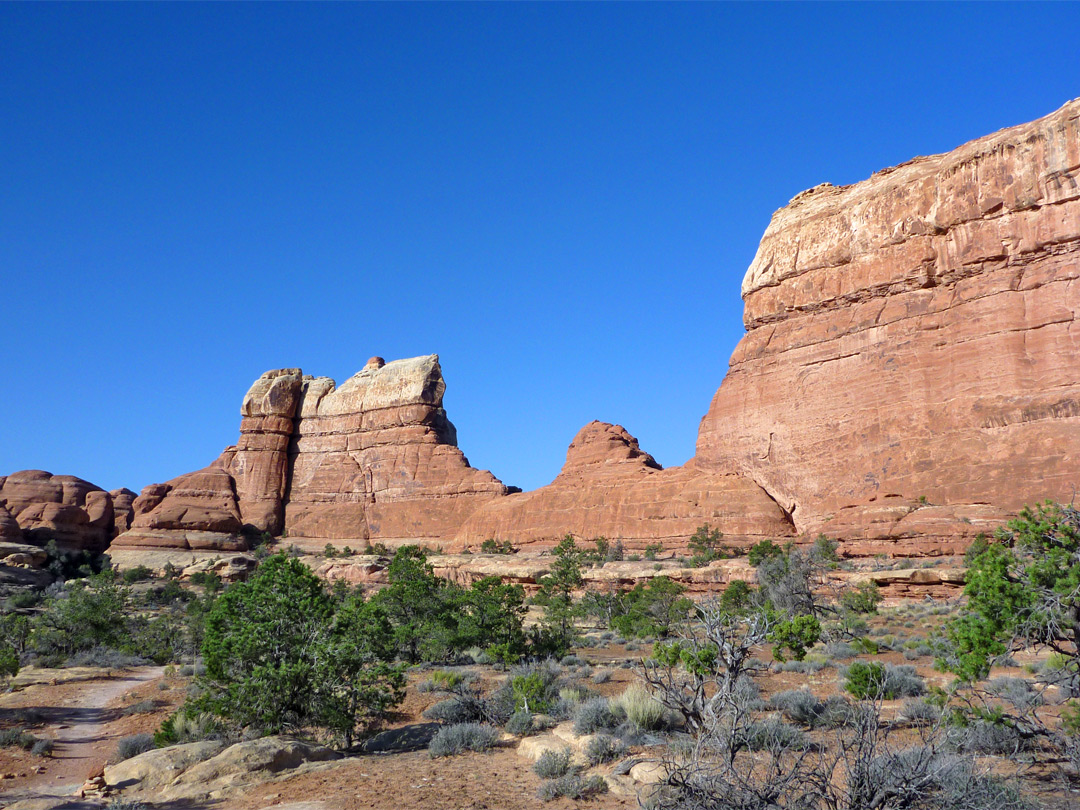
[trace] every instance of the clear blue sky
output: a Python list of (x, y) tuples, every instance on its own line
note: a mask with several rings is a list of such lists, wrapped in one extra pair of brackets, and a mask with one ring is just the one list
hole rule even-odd
[(144, 486), (204, 466), (237, 437), (241, 396), (262, 370), (290, 366), (343, 381), (375, 354), (391, 359), (438, 352), (448, 382), (446, 405), (470, 462), (528, 490), (556, 476), (575, 431), (593, 418), (622, 423), (665, 466), (692, 457), (697, 429), (742, 332), (739, 284), (772, 212), (808, 186), (855, 182), (884, 167), (1047, 114), (1080, 93), (1080, 4), (855, 5), (561, 4), (0, 5), (0, 331), (6, 418), (0, 433), (0, 474), (31, 467), (78, 475), (107, 488)]

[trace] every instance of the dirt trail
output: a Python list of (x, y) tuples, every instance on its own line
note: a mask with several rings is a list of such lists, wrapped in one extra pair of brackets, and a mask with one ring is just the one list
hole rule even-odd
[[(109, 731), (108, 725), (120, 716), (119, 711), (108, 706), (141, 684), (162, 677), (163, 667), (139, 667), (117, 671), (109, 677), (71, 684), (76, 690), (59, 705), (32, 705), (34, 709), (47, 718), (47, 734), (37, 734), (52, 738), (55, 746), (45, 772), (31, 776), (14, 791), (0, 793), (0, 806), (17, 799), (68, 796), (81, 786), (92, 769), (103, 763), (112, 751), (113, 745), (120, 735), (118, 730)], [(35, 690), (27, 690), (27, 698), (36, 697)], [(35, 701), (18, 701), (24, 708)]]

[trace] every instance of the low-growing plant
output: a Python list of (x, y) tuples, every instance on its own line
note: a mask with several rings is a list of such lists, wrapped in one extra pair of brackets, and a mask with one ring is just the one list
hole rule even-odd
[(19, 747), (29, 751), (37, 741), (36, 737), (22, 730), (14, 729), (0, 730), (0, 747)]
[(741, 733), (742, 739), (747, 747), (752, 751), (760, 751), (765, 750), (774, 751), (778, 750), (785, 751), (805, 748), (809, 742), (807, 736), (799, 729), (778, 719), (769, 718), (764, 720), (750, 722)]
[(143, 700), (123, 709), (121, 713), (126, 716), (128, 715), (152, 713), (156, 711), (158, 705), (152, 700)]
[(523, 709), (513, 713), (507, 721), (505, 725), (505, 730), (509, 733), (521, 736), (526, 736), (534, 731), (534, 719), (532, 713)]
[(921, 698), (905, 700), (898, 714), (898, 719), (916, 725), (929, 725), (938, 721), (941, 716), (941, 709), (935, 705)]
[(550, 749), (543, 752), (533, 766), (533, 772), (542, 779), (553, 779), (561, 777), (570, 772), (572, 768), (572, 755), (569, 747), (561, 750)]
[(34, 755), (44, 757), (51, 757), (54, 749), (54, 741), (50, 739), (37, 739), (30, 748), (31, 753)]
[(487, 721), (494, 715), (494, 710), (487, 700), (472, 692), (464, 691), (448, 699), (439, 702), (431, 706), (422, 713), (425, 718), (451, 725), (482, 722)]
[(600, 697), (587, 700), (580, 703), (574, 712), (574, 731), (579, 734), (591, 734), (599, 731), (610, 730), (617, 726), (619, 721), (610, 706), (608, 699)]
[(142, 733), (125, 737), (118, 741), (114, 761), (118, 762), (126, 760), (150, 750), (154, 749), (154, 734)]
[(814, 727), (825, 709), (825, 704), (806, 689), (798, 689), (784, 691), (774, 694), (769, 701), (771, 707), (781, 712), (791, 722), (808, 727)]
[(598, 734), (591, 738), (586, 745), (584, 753), (589, 764), (593, 766), (604, 763), (610, 762), (625, 755), (627, 748), (625, 744), (619, 740), (605, 734)]
[(665, 713), (664, 707), (641, 682), (635, 681), (628, 686), (622, 694), (610, 701), (611, 710), (615, 715), (625, 717), (628, 722), (638, 729), (645, 731), (655, 730), (663, 726)]
[(608, 682), (612, 679), (612, 674), (611, 670), (606, 669), (602, 669), (596, 671), (592, 676), (592, 680), (594, 684), (603, 684)]
[(1004, 676), (990, 680), (987, 684), (987, 691), (1010, 704), (1020, 711), (1025, 711), (1040, 706), (1045, 702), (1041, 694), (1035, 690), (1029, 682), (1020, 678)]
[(480, 752), (490, 750), (496, 743), (498, 736), (498, 730), (490, 725), (479, 723), (461, 723), (445, 726), (438, 731), (429, 744), (429, 754), (433, 758), (458, 755), (467, 751)]
[(605, 793), (609, 790), (608, 784), (601, 776), (595, 775), (586, 779), (575, 773), (566, 775), (557, 779), (550, 780), (542, 784), (538, 793), (541, 800), (546, 802), (562, 797), (575, 800), (588, 798)]

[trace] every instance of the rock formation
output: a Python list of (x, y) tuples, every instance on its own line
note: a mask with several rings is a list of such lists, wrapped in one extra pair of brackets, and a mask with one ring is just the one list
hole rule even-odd
[[(113, 535), (114, 515), (112, 499), (109, 493), (82, 479), (66, 475), (56, 475), (40, 470), (25, 470), (0, 478), (0, 507), (17, 523), (22, 540), (36, 546), (42, 546), (53, 539), (62, 550), (104, 551)], [(0, 528), (0, 534), (11, 532), (10, 523), (0, 514), (0, 524), (6, 525), (7, 529)]]
[(773, 217), (742, 285), (747, 333), (734, 352), (729, 371), (701, 425), (695, 463), (703, 470), (740, 473), (758, 483), (790, 513), (801, 532), (825, 531), (871, 541), (900, 536), (948, 540), (1029, 502), (1049, 497), (1070, 501), (1080, 481), (1080, 331), (1071, 331), (1080, 298), (1080, 108), (1079, 99), (1043, 119), (981, 138), (944, 155), (919, 158), (848, 187), (819, 186), (797, 196)]
[(134, 514), (133, 503), (137, 495), (132, 490), (125, 488), (109, 491), (113, 505), (114, 523), (112, 536), (114, 537), (130, 528)]
[(528, 493), (515, 494), (483, 504), (464, 524), (456, 539), (460, 545), (476, 548), (488, 537), (520, 544), (540, 543), (553, 544), (569, 532), (583, 540), (601, 536), (622, 541), (629, 549), (639, 549), (654, 542), (681, 548), (700, 525), (707, 524), (722, 531), (729, 542), (743, 546), (764, 538), (793, 536), (795, 528), (783, 510), (752, 480), (720, 471), (704, 472), (691, 464), (665, 470), (638, 446), (638, 441), (620, 426), (595, 421), (585, 426), (571, 443), (563, 470), (550, 485)]
[(338, 388), (331, 378), (304, 376), (297, 368), (267, 372), (256, 381), (242, 402), (240, 440), (207, 468), (143, 490), (135, 502), (132, 528), (117, 539), (117, 548), (150, 547), (202, 550), (239, 550), (246, 547), (243, 530), (279, 534), (283, 528), (292, 540), (304, 538), (350, 540), (441, 540), (452, 535), (480, 502), (504, 495), (508, 490), (487, 471), (474, 470), (456, 445), (456, 433), (441, 405), (445, 386), (436, 355), (386, 363), (377, 357)]
[[(658, 541), (678, 549), (700, 524), (708, 523), (736, 543), (825, 532), (844, 541), (843, 553), (937, 554), (962, 550), (976, 532), (990, 530), (1017, 507), (1047, 497), (1070, 501), (1080, 483), (1080, 331), (1072, 332), (1080, 291), (1080, 110), (1079, 99), (1045, 118), (977, 140), (944, 155), (918, 158), (846, 188), (824, 184), (801, 194), (775, 214), (742, 285), (746, 333), (700, 427), (696, 457), (683, 467), (663, 470), (623, 428), (594, 421), (576, 436), (558, 478), (536, 492), (511, 494), (491, 473), (470, 468), (442, 407), (444, 384), (436, 356), (385, 363), (377, 357), (343, 385), (288, 369), (269, 372), (256, 381), (243, 401), (239, 443), (205, 469), (147, 489), (134, 501), (131, 528), (117, 539), (116, 547), (241, 550), (244, 530), (288, 533), (290, 541), (423, 541), (460, 549), (493, 538), (542, 547), (570, 532), (583, 539), (604, 535), (634, 548)], [(104, 500), (91, 519), (90, 493), (84, 493), (86, 522), (104, 522)], [(59, 514), (40, 521), (67, 526)]]
[(21, 543), (22, 539), (22, 532), (17, 521), (4, 506), (0, 505), (0, 542), (15, 543)]

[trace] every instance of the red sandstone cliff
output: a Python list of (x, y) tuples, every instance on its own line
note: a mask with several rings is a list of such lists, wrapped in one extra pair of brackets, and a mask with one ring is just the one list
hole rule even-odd
[(981, 138), (944, 155), (919, 158), (842, 189), (825, 184), (799, 195), (774, 215), (742, 284), (747, 334), (733, 353), (729, 371), (701, 424), (696, 461), (701, 469), (739, 473), (757, 482), (790, 511), (799, 530), (866, 539), (922, 536), (942, 540), (986, 527), (1008, 510), (1047, 497), (1070, 500), (1080, 482), (1080, 332), (1073, 329), (1080, 296), (1080, 103), (1078, 99), (1043, 119)]

